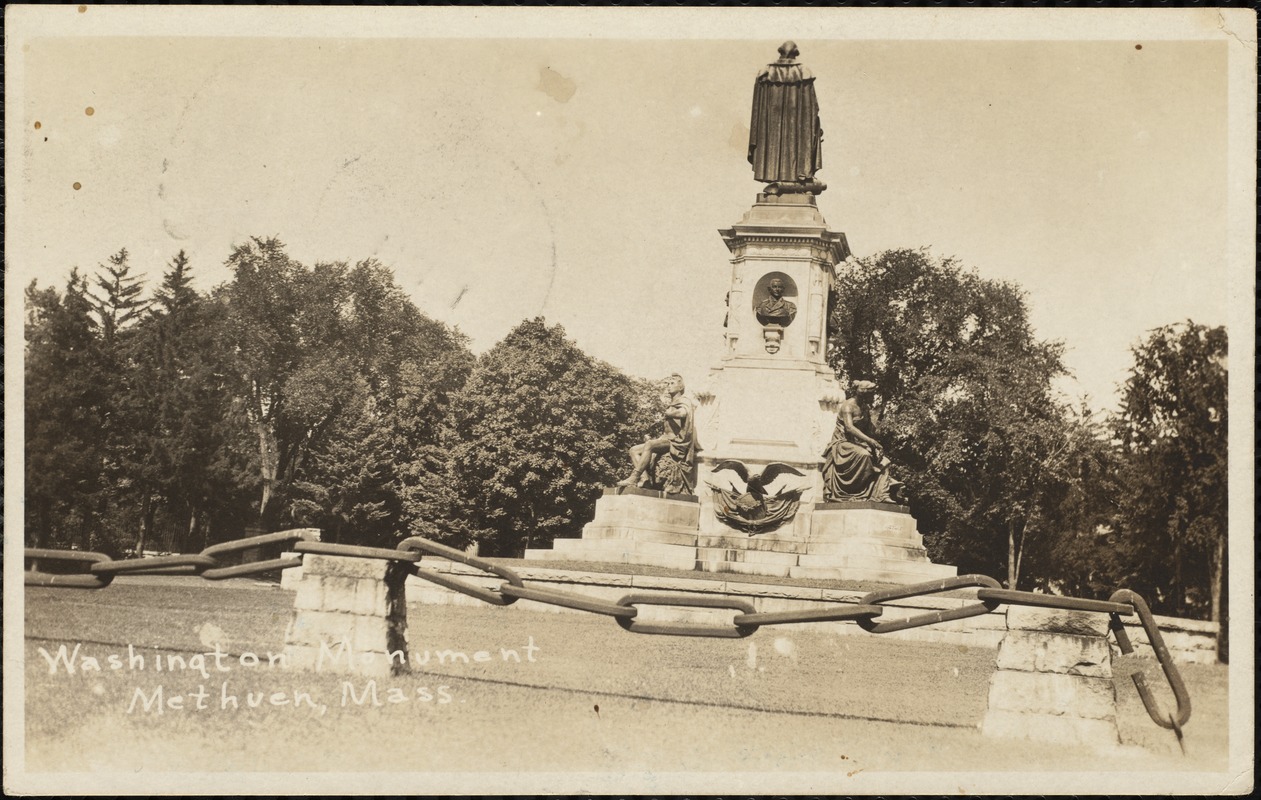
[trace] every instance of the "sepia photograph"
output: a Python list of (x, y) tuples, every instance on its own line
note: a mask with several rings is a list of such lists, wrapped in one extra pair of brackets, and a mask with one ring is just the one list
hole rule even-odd
[(1258, 43), (1253, 9), (848, 9), (5, 6), (4, 792), (23, 795), (254, 794), (1251, 794), (1255, 761), (1254, 389)]

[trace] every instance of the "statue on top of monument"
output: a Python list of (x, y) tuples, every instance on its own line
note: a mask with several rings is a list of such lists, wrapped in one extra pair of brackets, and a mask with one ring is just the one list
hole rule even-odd
[(839, 410), (833, 436), (823, 455), (822, 475), (824, 486), (824, 497), (827, 502), (840, 502), (864, 500), (887, 503), (905, 504), (904, 484), (892, 477), (889, 462), (880, 443), (872, 436), (870, 420), (864, 407), (876, 386), (868, 380), (854, 381), (852, 396), (843, 401)]
[(629, 477), (617, 483), (618, 487), (640, 487), (659, 490), (667, 494), (695, 494), (695, 458), (700, 449), (696, 434), (693, 403), (683, 395), (685, 387), (682, 377), (676, 373), (668, 377), (662, 400), (666, 407), (661, 435), (655, 438), (645, 437), (645, 441), (629, 449), (633, 472)]
[(756, 181), (770, 184), (765, 191), (769, 194), (792, 193), (818, 194), (827, 186), (815, 180), (815, 173), (822, 167), (821, 144), (823, 133), (818, 113), (813, 74), (796, 60), (799, 52), (795, 43), (788, 41), (779, 47), (780, 58), (760, 70), (755, 81), (748, 155)]

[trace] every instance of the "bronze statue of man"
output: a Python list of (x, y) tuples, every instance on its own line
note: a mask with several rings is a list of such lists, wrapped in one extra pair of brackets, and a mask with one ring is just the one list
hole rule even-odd
[(630, 448), (629, 454), (632, 465), (632, 475), (616, 484), (622, 487), (644, 487), (663, 491), (668, 494), (695, 494), (695, 454), (701, 449), (697, 440), (693, 405), (684, 395), (684, 384), (681, 376), (673, 374), (668, 378), (663, 400), (666, 406), (662, 434), (655, 438), (645, 437), (645, 441)]
[(784, 284), (782, 279), (773, 277), (767, 288), (769, 296), (756, 306), (756, 316), (762, 325), (775, 324), (786, 326), (792, 322), (796, 312), (796, 304), (783, 298), (784, 290)]
[(814, 180), (815, 173), (822, 167), (821, 144), (823, 133), (819, 119), (813, 74), (795, 59), (799, 54), (796, 44), (790, 41), (780, 46), (778, 60), (761, 69), (755, 81), (748, 156), (756, 181), (772, 184), (767, 192), (792, 191), (817, 193), (823, 186)]

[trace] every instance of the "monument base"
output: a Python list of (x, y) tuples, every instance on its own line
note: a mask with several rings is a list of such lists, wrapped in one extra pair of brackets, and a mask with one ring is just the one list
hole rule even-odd
[(794, 523), (772, 532), (749, 534), (730, 529), (723, 531), (700, 530), (700, 505), (696, 497), (621, 488), (607, 490), (597, 501), (594, 520), (585, 526), (580, 539), (556, 539), (551, 549), (527, 549), (524, 557), (529, 560), (557, 560), (636, 564), (706, 572), (836, 580), (912, 583), (956, 576), (957, 570), (952, 566), (931, 563), (913, 518), (904, 506), (871, 502), (803, 504)]
[(551, 550), (529, 548), (525, 552), (525, 559), (552, 559), (637, 564), (691, 570), (695, 568), (696, 542), (700, 511), (697, 499), (690, 495), (671, 495), (629, 487), (605, 489), (605, 494), (598, 499), (593, 521), (585, 525), (580, 539), (555, 539)]

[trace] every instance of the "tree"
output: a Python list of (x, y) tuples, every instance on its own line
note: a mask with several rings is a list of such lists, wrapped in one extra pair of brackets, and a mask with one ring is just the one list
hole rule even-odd
[(1222, 601), (1226, 587), (1227, 484), (1227, 333), (1224, 327), (1211, 328), (1189, 321), (1156, 329), (1133, 349), (1134, 363), (1122, 392), (1121, 409), (1114, 428), (1121, 446), (1126, 487), (1121, 514), (1130, 551), (1141, 567), (1136, 588), (1157, 598), (1154, 604), (1170, 613), (1206, 612), (1211, 620), (1222, 623)]
[(445, 419), (454, 396), (473, 367), (465, 336), (423, 315), (379, 262), (298, 264), (275, 239), (254, 239), (231, 253), (233, 280), (208, 296), (194, 289), (188, 256), (182, 251), (173, 258), (150, 304), (143, 302), (141, 281), (131, 274), (126, 250), (120, 250), (98, 276), (96, 298), (75, 271), (64, 295), (32, 284), (28, 290), (27, 357), (28, 522), (38, 541), (72, 538), (83, 547), (97, 540), (141, 552), (166, 530), (166, 546), (174, 551), (203, 545), (256, 521), (268, 526), (292, 519), (316, 520), (335, 540), (384, 543), (415, 525), (428, 534), (461, 530), (458, 502), (450, 489)]
[(24, 412), (25, 524), (32, 546), (63, 546), (73, 543), (83, 550), (98, 546), (113, 550), (108, 543), (93, 539), (99, 497), (104, 488), (102, 471), (105, 443), (103, 433), (108, 397), (104, 377), (105, 365), (85, 279), (73, 269), (62, 294), (52, 288), (40, 289), (34, 280), (26, 290)]
[(255, 239), (235, 251), (229, 262), (236, 275), (225, 290), (239, 394), (257, 437), (261, 488), (259, 519), (268, 527), (285, 518), (328, 527), (340, 541), (380, 544), (403, 535), (411, 521), (437, 525), (451, 518), (451, 504), (426, 492), (446, 472), (446, 455), (441, 443), (443, 424), (452, 397), (470, 372), (473, 360), (465, 336), (423, 315), (395, 282), (392, 270), (371, 259), (357, 263), (319, 263), (310, 269), (288, 258), (279, 241)]
[(97, 292), (93, 297), (105, 366), (102, 378), (108, 393), (107, 412), (104, 418), (106, 492), (102, 494), (100, 511), (103, 524), (113, 529), (118, 539), (133, 541), (136, 555), (143, 551), (153, 530), (157, 487), (147, 433), (156, 423), (159, 399), (157, 387), (145, 379), (153, 374), (145, 360), (151, 354), (145, 344), (145, 324), (149, 303), (143, 298), (144, 284), (141, 277), (132, 274), (127, 250), (123, 248), (109, 258), (95, 277)]
[(394, 426), (376, 413), (364, 383), (360, 380), (359, 395), (340, 415), (325, 444), (313, 451), (299, 477), (295, 479), (291, 514), (302, 523), (320, 527), (325, 533), (323, 540), (377, 546), (391, 546), (398, 541), (402, 502), (395, 467), (401, 461)]
[(143, 299), (143, 279), (131, 274), (127, 251), (124, 247), (108, 259), (109, 264), (100, 267), (103, 273), (96, 276), (95, 281), (99, 294), (92, 294), (91, 298), (98, 317), (101, 334), (107, 343), (112, 343), (118, 333), (139, 319), (148, 305)]
[(557, 536), (576, 535), (602, 489), (626, 471), (626, 450), (647, 431), (642, 409), (643, 385), (585, 354), (566, 337), (562, 326), (548, 326), (542, 317), (523, 322), (481, 357), (453, 407), (453, 476), (477, 538), (491, 554), (520, 555), (523, 548), (547, 545)]
[(239, 383), (236, 388), (257, 438), (261, 492), (257, 517), (265, 527), (274, 523), (284, 492), (306, 455), (327, 431), (351, 388), (344, 379), (353, 370), (341, 346), (341, 311), (345, 302), (344, 265), (322, 264), (310, 270), (288, 257), (280, 240), (256, 238), (234, 249), (227, 262), (235, 277), (225, 290), (228, 311), (227, 334)]
[(1046, 529), (1045, 507), (1063, 483), (1062, 469), (1072, 446), (1064, 421), (1066, 410), (1053, 394), (1052, 379), (1064, 373), (1060, 343), (1039, 341), (1033, 334), (1023, 293), (1014, 284), (984, 279), (948, 259), (933, 259), (925, 250), (893, 250), (842, 266), (832, 307), (829, 361), (843, 379), (873, 380), (880, 401), (875, 408), (888, 454), (901, 466), (932, 556), (959, 565), (962, 571), (1005, 572), (1010, 588), (1018, 585), (1026, 545)]
[(191, 285), (192, 269), (182, 249), (172, 260), (137, 337), (138, 382), (153, 399), (152, 413), (146, 424), (135, 429), (144, 480), (164, 507), (147, 513), (148, 530), (153, 530), (153, 515), (163, 510), (167, 525), (166, 547), (174, 551), (195, 549), (209, 542), (211, 519), (243, 522), (247, 494), (255, 489), (252, 466), (241, 442), (248, 431), (235, 405), (230, 377), (230, 356), (225, 345), (226, 304), (197, 292)]
[(374, 402), (372, 413), (393, 432), (396, 455), (393, 485), (401, 503), (401, 514), (391, 521), (398, 532), (408, 531), (461, 547), (472, 540), (452, 486), (450, 471), (451, 436), (448, 419), (454, 397), (464, 385), (475, 363), (465, 335), (423, 315), (395, 282), (391, 271), (373, 260), (358, 263), (348, 274), (352, 304), (349, 347), (357, 354), (360, 369)]
[(1121, 481), (1121, 461), (1105, 415), (1094, 414), (1083, 402), (1066, 416), (1066, 434), (1070, 445), (1064, 453), (1058, 488), (1045, 505), (1046, 533), (1035, 552), (1034, 583), (1038, 588), (1067, 595), (1106, 598), (1119, 587), (1130, 582), (1131, 561), (1120, 536), (1119, 499), (1126, 493)]

